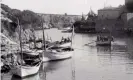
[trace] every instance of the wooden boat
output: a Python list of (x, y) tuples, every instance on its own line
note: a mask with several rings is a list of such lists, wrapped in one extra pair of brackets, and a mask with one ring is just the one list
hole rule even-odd
[(40, 66), (42, 62), (40, 61), (39, 63), (38, 61), (36, 65), (25, 65), (27, 64), (21, 65), (17, 65), (15, 66), (16, 65), (11, 66), (11, 73), (13, 73), (13, 74), (18, 76), (22, 78), (33, 75), (38, 73)]
[(71, 40), (67, 41), (69, 40), (64, 41), (60, 40), (62, 41), (56, 41), (49, 44), (47, 48), (54, 47), (70, 47), (71, 45)]
[(54, 43), (50, 45), (49, 46), (48, 48), (56, 46), (57, 48), (57, 46), (60, 47), (70, 47), (71, 45), (71, 40), (64, 40), (62, 41), (63, 40), (59, 41), (61, 42), (57, 41)]
[(63, 43), (58, 46), (62, 47), (67, 47), (71, 46), (71, 42), (65, 42), (67, 43)]
[(22, 52), (23, 56), (22, 54), (23, 58), (24, 59), (20, 59), (19, 57), (20, 57), (22, 56), (18, 56), (17, 55), (18, 59), (17, 58), (18, 61), (11, 65), (10, 64), (11, 69), (11, 73), (18, 76), (22, 78), (33, 75), (34, 74), (38, 73), (40, 67), (42, 62), (40, 57), (39, 53), (35, 52), (36, 51), (32, 51), (28, 50), (30, 51), (24, 51)]
[[(64, 59), (71, 58), (73, 54), (72, 54), (74, 50), (72, 47), (72, 43), (74, 34), (74, 27), (73, 25), (72, 30), (71, 40), (69, 39), (70, 38), (62, 39), (60, 44), (58, 45), (60, 46), (55, 46), (49, 47), (45, 53), (46, 53), (46, 57), (47, 56), (49, 56), (51, 60), (57, 60)], [(47, 54), (48, 54), (49, 55), (47, 55)]]
[[(40, 59), (40, 57), (36, 57), (35, 59), (31, 59), (35, 61), (31, 62), (31, 64), (27, 64), (26, 60), (24, 62), (24, 57), (23, 53), (24, 54), (22, 46), (21, 31), (22, 30), (20, 25), (19, 24), (19, 20), (17, 17), (17, 21), (19, 29), (19, 33), (20, 47), (20, 55), (17, 56), (16, 59), (14, 59), (13, 63), (10, 65), (11, 69), (11, 73), (14, 75), (16, 75), (22, 78), (24, 78), (24, 77), (32, 75), (38, 73), (40, 66), (42, 62)], [(30, 54), (30, 56), (28, 57), (33, 56), (37, 56), (35, 55), (39, 56), (35, 53), (34, 55), (32, 51), (30, 52), (31, 51), (27, 52), (24, 53), (29, 53), (26, 55)], [(15, 55), (16, 54), (12, 55), (15, 56)], [(29, 58), (25, 58), (26, 59), (27, 59)], [(18, 61), (15, 61), (16, 60)]]
[(74, 26), (73, 24), (72, 28), (68, 27), (67, 30), (71, 30), (72, 33), (71, 38), (71, 40), (68, 36), (68, 38), (63, 38), (63, 36), (60, 42), (59, 43), (58, 41), (56, 45), (60, 47), (70, 47), (72, 43), (72, 39), (74, 35)]
[(14, 75), (12, 76), (11, 80), (40, 80), (39, 73), (36, 74), (31, 76), (28, 76), (28, 77), (21, 79), (23, 78), (20, 78)]
[(72, 57), (72, 51), (63, 52), (51, 51), (47, 51), (46, 54), (46, 56), (47, 54), (51, 61), (52, 60), (58, 60), (67, 59)]
[(99, 46), (111, 46), (111, 42), (113, 41), (113, 37), (107, 36), (97, 36), (97, 38), (96, 45)]
[[(63, 40), (60, 42), (58, 42), (58, 41), (50, 45), (49, 46), (47, 49), (45, 45), (44, 50), (42, 50), (43, 56), (43, 62), (47, 61), (47, 60), (51, 61), (49, 60), (57, 60), (66, 59), (72, 57), (73, 54), (71, 53), (73, 52), (72, 45), (72, 39), (70, 40), (71, 39), (65, 40), (65, 38), (63, 42)], [(43, 34), (43, 41), (45, 41), (44, 31)], [(73, 38), (73, 34), (72, 32), (72, 37), (70, 38)], [(74, 29), (73, 27), (73, 31), (74, 33)], [(47, 56), (48, 59), (46, 59)]]
[(48, 57), (44, 55), (44, 53), (45, 55), (44, 50), (38, 50), (35, 52), (39, 52), (37, 53), (42, 54), (41, 58), (42, 62), (46, 62), (50, 61), (50, 57), (49, 59)]
[(109, 45), (110, 46), (111, 45), (111, 41), (96, 41), (96, 45), (102, 46), (106, 46)]
[(45, 50), (37, 50), (39, 51), (37, 52), (44, 53), (44, 55), (42, 61), (45, 62), (53, 60), (60, 60), (70, 58), (72, 57), (73, 53), (74, 50), (70, 47), (58, 47), (52, 46), (54, 47), (48, 48), (48, 49), (44, 51)]
[(71, 46), (71, 42), (72, 42), (69, 37), (67, 38), (61, 38), (63, 39), (59, 42), (58, 46), (63, 47), (70, 47)]
[(57, 60), (64, 59), (71, 58), (74, 50), (70, 47), (53, 47), (49, 48), (45, 53), (45, 57), (46, 55), (49, 59), (50, 57), (50, 60)]
[[(55, 41), (55, 42), (52, 42), (48, 44), (48, 46), (46, 46), (46, 48), (55, 47), (56, 46), (56, 47), (70, 47), (72, 43), (72, 39), (70, 39), (69, 37), (68, 38), (64, 38), (62, 37), (61, 41)], [(73, 33), (72, 33), (73, 34)], [(73, 36), (73, 35), (72, 36)]]

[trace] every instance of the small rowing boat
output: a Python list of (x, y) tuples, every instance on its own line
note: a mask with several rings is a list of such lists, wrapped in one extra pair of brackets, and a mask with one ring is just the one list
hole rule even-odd
[(111, 42), (113, 41), (113, 37), (111, 36), (97, 36), (97, 38), (96, 45), (99, 46), (111, 46)]

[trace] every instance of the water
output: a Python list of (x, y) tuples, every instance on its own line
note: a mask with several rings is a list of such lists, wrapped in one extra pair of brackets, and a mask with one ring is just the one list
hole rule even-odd
[[(74, 39), (73, 48), (74, 46), (75, 50), (73, 54), (73, 58), (60, 61), (48, 62), (43, 64), (40, 69), (39, 73), (35, 75), (24, 79), (25, 80), (45, 80), (46, 77), (46, 79), (47, 80), (133, 80), (133, 39), (128, 37), (122, 38), (115, 38), (115, 43), (114, 41), (111, 47), (96, 47), (95, 44), (90, 42), (94, 42), (95, 39), (96, 41), (96, 35), (84, 34), (75, 34)], [(60, 33), (62, 32), (56, 29), (45, 30), (45, 35), (51, 37), (53, 41), (60, 40), (62, 36), (66, 36), (67, 37), (72, 35), (69, 33)], [(10, 78), (9, 75), (1, 77), (4, 78), (1, 80), (11, 80), (11, 76)], [(42, 32), (40, 31), (36, 31), (36, 36), (40, 37), (42, 36)], [(43, 65), (46, 70), (46, 76), (45, 78), (44, 76)], [(12, 80), (19, 80), (17, 79), (16, 79), (12, 77)], [(86, 45), (84, 44), (90, 43), (92, 44), (90, 44)]]

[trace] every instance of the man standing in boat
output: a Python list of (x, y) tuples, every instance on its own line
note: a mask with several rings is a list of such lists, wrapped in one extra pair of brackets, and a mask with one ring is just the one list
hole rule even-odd
[(114, 37), (112, 36), (108, 36), (108, 39), (112, 41), (114, 41)]

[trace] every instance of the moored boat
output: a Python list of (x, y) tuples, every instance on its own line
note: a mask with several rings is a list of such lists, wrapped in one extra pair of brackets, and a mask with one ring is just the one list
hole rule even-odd
[[(23, 78), (27, 76), (28, 76), (38, 73), (39, 69), (41, 65), (42, 61), (36, 61), (36, 60), (32, 62), (29, 63), (31, 64), (26, 63), (29, 61), (35, 60), (33, 59), (29, 59), (28, 61), (27, 57), (25, 61), (24, 58), (22, 51), (24, 51), (22, 49), (24, 48), (22, 47), (23, 45), (22, 39), (23, 41), (24, 39), (20, 37), (22, 37), (21, 34), (23, 31), (24, 30), (20, 27), (19, 22), (19, 20), (16, 15), (15, 19), (16, 18), (17, 19), (17, 24), (13, 26), (17, 28), (19, 27), (19, 35), (16, 36), (19, 36), (19, 40), (18, 38), (16, 39), (21, 41), (19, 42), (20, 44), (19, 43), (20, 48), (17, 50), (20, 50), (21, 56), (19, 59), (20, 59), (20, 62), (17, 62), (16, 60), (16, 64), (12, 64), (10, 65), (11, 69), (11, 73), (20, 77)], [(12, 17), (12, 19), (15, 20), (15, 22), (12, 23), (16, 23), (16, 21), (16, 20), (14, 19), (13, 18), (14, 16), (11, 15), (11, 14), (7, 14), (11, 16), (9, 17)], [(9, 51), (5, 53), (10, 53)], [(13, 56), (14, 54), (14, 52), (12, 52)], [(9, 77), (10, 78), (8, 75), (7, 78)], [(13, 42), (12, 44), (14, 44)], [(11, 49), (13, 49), (12, 47)], [(16, 26), (17, 25), (19, 26)]]
[(11, 66), (10, 64), (11, 69), (11, 73), (14, 75), (16, 75), (22, 78), (33, 75), (34, 74), (38, 73), (40, 67), (42, 62), (40, 58), (40, 57), (39, 53), (36, 53), (32, 51), (33, 52), (28, 52), (30, 51), (26, 52), (23, 52), (23, 56), (22, 54), (23, 58), (23, 59), (20, 60), (19, 55), (16, 63), (15, 61)]
[(62, 37), (61, 41), (57, 41), (49, 43), (47, 47), (45, 48), (56, 47), (70, 47), (71, 46), (71, 42), (72, 42), (68, 36), (68, 38), (64, 38)]
[(45, 56), (49, 57), (51, 61), (52, 60), (58, 60), (70, 58), (72, 57), (73, 53), (74, 50), (70, 47), (53, 47), (49, 48), (45, 53)]
[(96, 45), (103, 46), (110, 46), (111, 45), (111, 41), (96, 41)]
[[(22, 28), (19, 24), (19, 19), (17, 18), (16, 17), (19, 29), (19, 36), (20, 46), (19, 44), (20, 48), (19, 50), (20, 52), (20, 56), (19, 53), (16, 57), (15, 54), (13, 54), (14, 58), (13, 57), (14, 62), (13, 60), (11, 65), (10, 63), (11, 73), (14, 75), (16, 75), (22, 78), (24, 78), (24, 77), (32, 75), (38, 73), (40, 66), (42, 62), (39, 56), (38, 54), (37, 56), (36, 52), (34, 56), (32, 51), (30, 52), (31, 51), (25, 52), (23, 50), (22, 43), (21, 32)], [(30, 58), (25, 57), (24, 54), (25, 53), (29, 53), (26, 55), (30, 55), (28, 57)], [(33, 57), (31, 60), (30, 57), (31, 55), (32, 57), (35, 56), (33, 60)], [(25, 50), (27, 51), (26, 48)], [(33, 54), (30, 54), (31, 53)]]
[(45, 50), (39, 50), (41, 54), (42, 52), (44, 55), (42, 60), (43, 62), (55, 60), (59, 60), (71, 58), (73, 54), (73, 49), (70, 47), (54, 47), (56, 46), (49, 48), (48, 49), (44, 51)]
[(42, 62), (40, 61), (41, 62), (37, 62), (36, 65), (25, 65), (27, 64), (23, 65), (18, 65), (14, 66), (16, 65), (11, 66), (11, 73), (13, 73), (13, 74), (18, 76), (22, 78), (32, 75), (37, 74), (39, 70), (40, 66)]
[(37, 74), (30, 76), (27, 77), (22, 79), (23, 78), (20, 78), (14, 75), (12, 76), (11, 80), (40, 80), (40, 77), (38, 72)]
[(62, 36), (62, 40), (59, 42), (59, 46), (62, 47), (70, 47), (71, 46), (71, 42), (72, 42), (70, 38), (69, 37), (67, 38), (63, 38)]
[[(59, 60), (68, 58), (72, 57), (72, 54), (73, 50), (71, 46), (72, 46), (72, 40), (74, 32), (73, 34), (72, 32), (71, 40), (68, 38), (62, 38), (61, 42), (57, 41), (50, 44), (49, 43), (49, 47), (47, 49), (45, 45), (43, 48), (43, 50), (41, 50), (43, 55), (42, 54), (43, 58), (42, 60), (43, 60), (44, 63), (46, 60)], [(45, 40), (46, 42), (44, 34), (44, 29), (43, 32), (43, 44), (46, 44)], [(73, 27), (73, 33), (74, 31), (74, 25)], [(65, 43), (67, 43), (71, 44), (69, 45)], [(44, 58), (47, 57), (49, 59)]]
[(62, 47), (67, 47), (71, 46), (71, 42), (65, 42), (67, 43), (63, 43), (58, 46)]
[(97, 36), (97, 38), (96, 45), (99, 46), (111, 46), (111, 42), (113, 41), (113, 37), (111, 36)]

